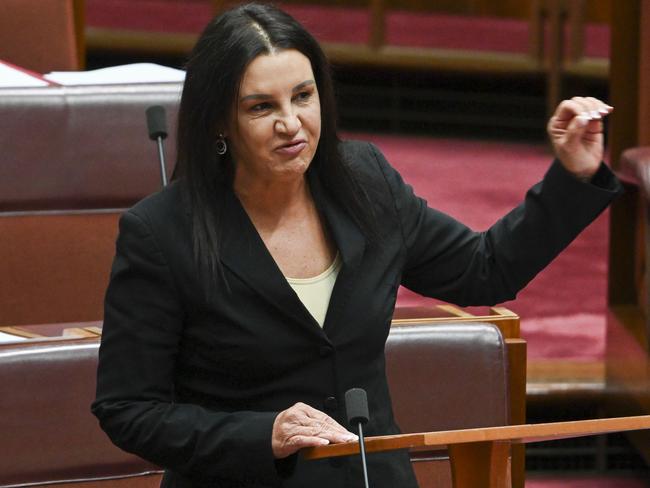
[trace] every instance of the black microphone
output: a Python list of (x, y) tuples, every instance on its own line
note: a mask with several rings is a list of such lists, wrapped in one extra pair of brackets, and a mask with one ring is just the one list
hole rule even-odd
[(152, 140), (157, 141), (160, 165), (162, 184), (164, 188), (167, 184), (167, 180), (164, 151), (162, 141), (167, 137), (166, 120), (165, 110), (163, 106), (155, 105), (147, 108), (146, 111), (147, 124), (149, 133), (149, 138)]
[(350, 424), (358, 426), (360, 451), (365, 484), (365, 488), (369, 487), (365, 448), (365, 443), (362, 425), (367, 423), (369, 419), (367, 396), (366, 391), (360, 388), (352, 388), (345, 393), (345, 400), (347, 417)]

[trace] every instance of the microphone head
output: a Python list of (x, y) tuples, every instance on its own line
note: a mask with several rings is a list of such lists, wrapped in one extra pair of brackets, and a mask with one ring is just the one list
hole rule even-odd
[(154, 141), (159, 137), (165, 139), (167, 136), (165, 108), (159, 105), (151, 106), (146, 109), (147, 124), (149, 133), (149, 138)]
[(366, 424), (369, 419), (367, 396), (366, 391), (360, 388), (352, 388), (345, 393), (345, 401), (347, 418), (349, 423), (355, 425), (359, 423)]

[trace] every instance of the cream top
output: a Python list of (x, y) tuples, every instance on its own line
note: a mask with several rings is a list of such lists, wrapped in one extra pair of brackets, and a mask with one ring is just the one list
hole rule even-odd
[(296, 293), (304, 305), (321, 327), (323, 327), (333, 288), (341, 266), (341, 260), (338, 252), (333, 262), (324, 272), (314, 277), (306, 278), (292, 278), (286, 277), (288, 283)]

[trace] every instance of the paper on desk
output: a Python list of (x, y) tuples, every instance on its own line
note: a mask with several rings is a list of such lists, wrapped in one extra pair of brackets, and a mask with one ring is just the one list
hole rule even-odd
[(0, 344), (5, 343), (10, 343), (23, 341), (28, 339), (24, 337), (19, 336), (2, 332), (0, 332)]
[(41, 87), (50, 86), (49, 82), (43, 79), (38, 74), (33, 74), (28, 71), (6, 62), (0, 60), (0, 87), (8, 88), (11, 87)]
[(44, 75), (44, 78), (62, 85), (93, 85), (116, 84), (149, 83), (164, 82), (183, 82), (185, 78), (185, 71), (164, 66), (152, 63), (136, 63), (87, 71), (68, 71), (52, 72)]

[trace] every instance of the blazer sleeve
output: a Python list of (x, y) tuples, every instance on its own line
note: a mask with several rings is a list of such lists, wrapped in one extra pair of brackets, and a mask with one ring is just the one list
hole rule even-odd
[(184, 312), (168, 266), (146, 221), (131, 210), (121, 218), (116, 253), (105, 301), (105, 315), (98, 367), (97, 396), (92, 408), (103, 429), (117, 446), (163, 467), (194, 478), (206, 478), (272, 480), (279, 478), (271, 447), (272, 426), (277, 413), (244, 411), (231, 413), (211, 411), (198, 405), (174, 402), (175, 362), (182, 334)]
[(461, 305), (492, 305), (513, 299), (524, 286), (555, 257), (590, 223), (599, 215), (622, 190), (622, 185), (603, 163), (590, 182), (583, 182), (571, 175), (558, 161), (554, 161), (541, 182), (531, 188), (522, 203), (498, 221), (487, 232), (476, 232), (449, 216), (428, 207), (426, 201), (416, 196), (413, 190), (387, 162), (378, 149), (373, 147), (372, 151), (391, 193), (402, 236), (406, 256), (401, 283), (415, 292)]

